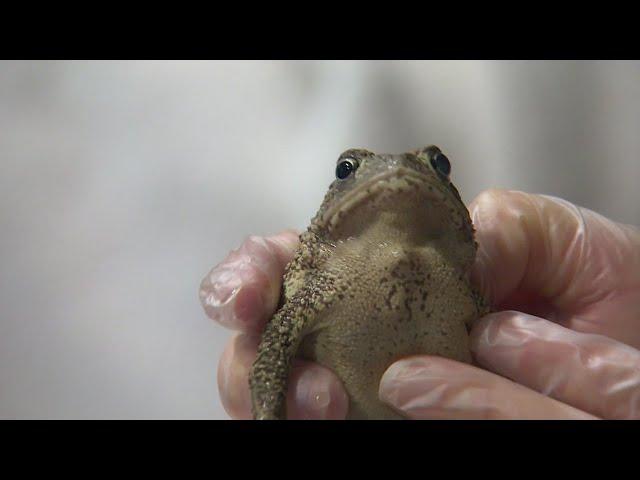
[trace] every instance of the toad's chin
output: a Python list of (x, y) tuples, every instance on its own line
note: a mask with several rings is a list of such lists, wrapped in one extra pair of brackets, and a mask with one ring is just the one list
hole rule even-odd
[(452, 224), (458, 227), (464, 222), (463, 212), (448, 209), (443, 211), (444, 205), (456, 201), (446, 188), (433, 183), (433, 178), (409, 168), (400, 167), (376, 175), (358, 185), (322, 215), (321, 223), (329, 231), (334, 231), (344, 223), (361, 223), (371, 216), (382, 216), (390, 214), (396, 217), (396, 223), (406, 219), (412, 222), (425, 223), (434, 233), (446, 224)]

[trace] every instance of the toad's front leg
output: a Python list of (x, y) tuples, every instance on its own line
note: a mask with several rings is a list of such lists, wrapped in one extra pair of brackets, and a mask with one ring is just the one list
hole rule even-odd
[(253, 412), (254, 418), (259, 420), (278, 419), (286, 419), (286, 396), (292, 361), (298, 350), (303, 337), (307, 334), (312, 326), (317, 315), (313, 292), (318, 290), (311, 287), (302, 289), (288, 299), (267, 325), (258, 349), (258, 354), (251, 371), (249, 381), (251, 391)]

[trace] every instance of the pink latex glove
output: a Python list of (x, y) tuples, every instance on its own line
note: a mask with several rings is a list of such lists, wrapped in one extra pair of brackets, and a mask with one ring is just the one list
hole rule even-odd
[[(423, 419), (458, 418), (533, 419), (640, 418), (640, 233), (636, 227), (618, 224), (600, 215), (557, 198), (512, 191), (490, 190), (480, 195), (469, 207), (480, 245), (472, 279), (500, 312), (489, 315), (475, 323), (471, 333), (471, 345), (477, 367), (434, 356), (415, 356), (398, 361), (387, 370), (380, 384), (380, 398), (408, 418)], [(259, 333), (276, 306), (284, 266), (293, 253), (298, 241), (293, 231), (266, 239), (251, 237), (203, 280), (200, 296), (208, 315), (229, 327), (243, 331), (230, 342), (219, 364), (218, 381), (223, 404), (233, 418), (251, 418), (247, 375), (255, 356)], [(299, 362), (293, 372), (288, 402), (289, 418), (344, 418), (349, 402), (338, 379), (328, 370), (316, 364)]]

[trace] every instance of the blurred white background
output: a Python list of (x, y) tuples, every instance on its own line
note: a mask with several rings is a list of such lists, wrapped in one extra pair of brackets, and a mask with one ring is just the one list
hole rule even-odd
[(557, 195), (626, 223), (640, 224), (640, 62), (0, 62), (0, 262), (0, 418), (227, 418), (219, 400), (215, 378), (217, 360), (230, 333), (206, 319), (197, 299), (201, 277), (249, 234), (270, 234), (287, 227), (306, 228), (333, 177), (335, 160), (345, 148), (362, 147), (381, 152), (398, 153), (432, 143), (439, 145), (453, 162), (452, 177), (467, 202), (484, 189), (495, 186)]

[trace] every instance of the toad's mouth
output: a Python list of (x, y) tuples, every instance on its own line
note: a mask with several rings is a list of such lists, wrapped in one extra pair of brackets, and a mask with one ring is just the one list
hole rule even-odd
[[(327, 210), (322, 217), (322, 223), (331, 228), (335, 227), (340, 221), (342, 217), (366, 201), (375, 198), (384, 193), (389, 194), (413, 194), (425, 201), (425, 208), (427, 212), (431, 208), (454, 198), (443, 186), (434, 184), (433, 178), (410, 168), (399, 167), (376, 175), (365, 181), (349, 192), (336, 204)], [(453, 223), (462, 222), (462, 216), (454, 213)]]

